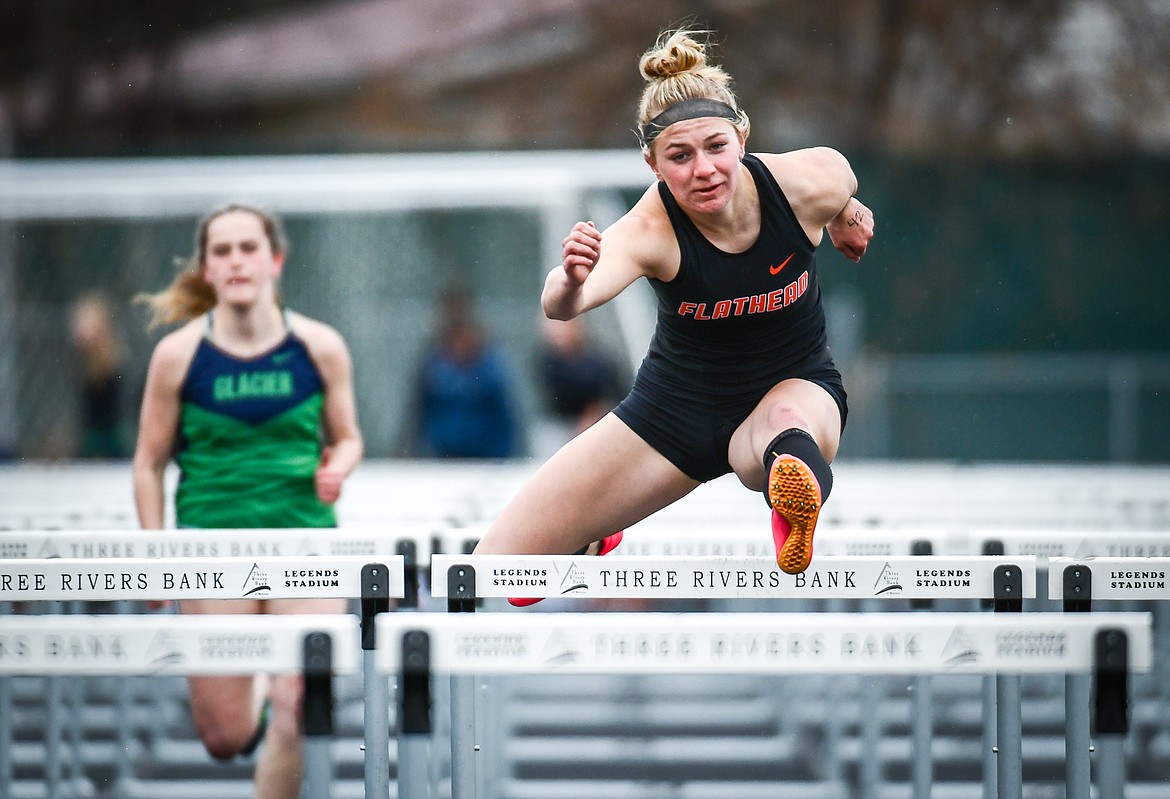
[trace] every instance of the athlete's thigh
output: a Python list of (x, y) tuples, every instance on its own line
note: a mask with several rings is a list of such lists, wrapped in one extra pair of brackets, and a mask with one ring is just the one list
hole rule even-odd
[(519, 489), (487, 531), (475, 552), (480, 553), (557, 553), (573, 551), (632, 524), (691, 492), (699, 483), (688, 477), (611, 413), (563, 446)]
[(794, 378), (782, 381), (771, 389), (760, 401), (732, 436), (728, 452), (729, 463), (744, 485), (755, 490), (762, 490), (765, 480), (762, 460), (763, 451), (777, 434), (793, 426), (805, 430), (813, 436), (827, 461), (832, 461), (839, 446), (841, 434), (841, 412), (833, 396), (824, 387), (808, 380)]
[(262, 601), (255, 599), (190, 599), (179, 601), (181, 614), (222, 615), (242, 615), (263, 613)]
[[(318, 615), (343, 614), (348, 611), (348, 600), (339, 598), (303, 598), (299, 599), (278, 599), (266, 600), (264, 612), (273, 615)], [(323, 563), (328, 563), (327, 559), (323, 559)]]

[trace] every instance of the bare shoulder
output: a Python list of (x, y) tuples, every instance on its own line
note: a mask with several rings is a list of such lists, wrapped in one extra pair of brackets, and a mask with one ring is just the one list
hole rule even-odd
[(305, 344), (314, 360), (323, 366), (341, 360), (348, 361), (348, 350), (344, 339), (338, 331), (328, 324), (304, 315), (290, 311), (288, 315), (291, 329)]
[(162, 337), (156, 345), (151, 358), (152, 368), (185, 372), (203, 336), (204, 324), (203, 318), (199, 318), (186, 323)]
[(805, 173), (834, 173), (850, 169), (848, 161), (844, 155), (834, 148), (825, 146), (818, 146), (779, 153), (753, 153), (776, 175), (801, 175)]
[(857, 188), (856, 178), (848, 161), (843, 154), (833, 148), (821, 146), (775, 154), (763, 153), (756, 154), (774, 177), (801, 221), (815, 227), (823, 226), (844, 207)]
[(155, 346), (151, 356), (148, 369), (146, 390), (148, 395), (163, 397), (177, 393), (186, 376), (203, 333), (203, 321), (201, 318), (189, 322), (162, 337)]
[[(617, 243), (641, 267), (641, 271), (648, 276), (662, 278), (672, 269), (677, 270), (677, 256), (678, 247), (670, 220), (656, 185), (650, 187), (630, 210), (604, 233), (606, 245)], [(673, 251), (676, 255), (673, 259), (668, 256)]]
[(765, 152), (755, 154), (764, 164), (787, 194), (790, 185), (795, 191), (811, 191), (853, 182), (853, 171), (847, 158), (832, 147), (804, 147), (806, 149), (775, 153)]

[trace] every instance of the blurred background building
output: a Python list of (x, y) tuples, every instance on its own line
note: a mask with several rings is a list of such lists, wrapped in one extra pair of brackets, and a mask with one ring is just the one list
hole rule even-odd
[[(825, 143), (846, 152), (860, 178), (860, 196), (877, 214), (877, 239), (859, 266), (826, 247), (821, 260), (834, 346), (854, 407), (841, 457), (1170, 462), (1170, 52), (1170, 3), (1165, 0), (1026, 0), (997, 4), (968, 0), (732, 0), (643, 4), (609, 0), (251, 0), (229, 4), (148, 3), (143, 0), (5, 0), (0, 15), (0, 450), (21, 458), (73, 457), (82, 451), (81, 361), (70, 339), (70, 315), (79, 298), (98, 291), (115, 310), (121, 414), (132, 429), (153, 335), (130, 297), (166, 285), (200, 215), (225, 200), (255, 200), (285, 217), (292, 245), (283, 291), (288, 305), (336, 325), (354, 353), (360, 418), (372, 457), (400, 456), (412, 373), (445, 286), (459, 283), (473, 291), (482, 324), (518, 365), (530, 363), (540, 338), (533, 316), (544, 274), (558, 260), (560, 239), (576, 218), (615, 219), (652, 180), (631, 133), (639, 90), (636, 61), (662, 28), (686, 19), (717, 31), (718, 51), (754, 124), (749, 148), (768, 151)], [(636, 367), (653, 321), (646, 292), (591, 317), (594, 340)], [(534, 373), (520, 369), (519, 402), (530, 419), (543, 412)]]

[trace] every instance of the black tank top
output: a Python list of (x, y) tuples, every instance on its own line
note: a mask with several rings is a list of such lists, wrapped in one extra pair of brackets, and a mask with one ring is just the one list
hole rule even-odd
[(817, 372), (832, 363), (827, 348), (824, 313), (816, 271), (815, 250), (771, 173), (759, 159), (747, 153), (743, 160), (756, 185), (760, 201), (761, 229), (757, 239), (744, 253), (726, 253), (709, 242), (679, 207), (663, 182), (658, 187), (682, 253), (678, 275), (669, 282), (649, 279), (658, 303), (656, 330), (638, 376), (664, 382), (667, 386), (717, 397), (732, 394), (762, 394), (784, 378)]

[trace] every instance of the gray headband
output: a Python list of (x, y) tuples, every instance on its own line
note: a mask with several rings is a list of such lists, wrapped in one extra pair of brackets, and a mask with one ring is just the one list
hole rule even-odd
[(737, 123), (740, 119), (740, 113), (726, 103), (706, 98), (684, 100), (670, 106), (643, 125), (638, 132), (640, 143), (644, 148), (648, 148), (659, 134), (669, 126), (677, 122), (691, 119), (713, 117), (726, 119)]

